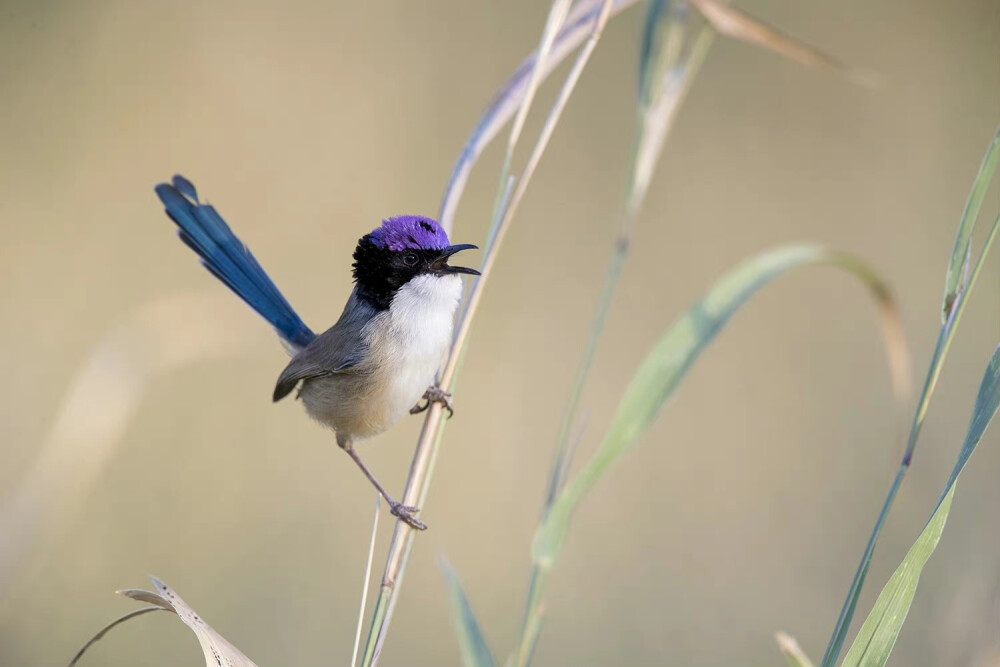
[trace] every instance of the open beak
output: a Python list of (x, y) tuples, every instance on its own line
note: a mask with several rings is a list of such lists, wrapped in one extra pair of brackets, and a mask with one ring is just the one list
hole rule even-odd
[(440, 257), (431, 264), (431, 268), (436, 272), (442, 274), (457, 274), (461, 273), (473, 275), (480, 275), (479, 271), (474, 269), (460, 266), (452, 266), (447, 263), (448, 258), (457, 253), (464, 250), (478, 249), (477, 246), (470, 244), (460, 244), (450, 246), (442, 250)]

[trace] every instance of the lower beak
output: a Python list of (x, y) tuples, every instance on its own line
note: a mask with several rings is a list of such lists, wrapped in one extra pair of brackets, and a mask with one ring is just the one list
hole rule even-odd
[(447, 263), (448, 258), (457, 253), (464, 250), (478, 249), (477, 246), (470, 244), (460, 244), (450, 246), (444, 249), (439, 259), (434, 262), (432, 266), (434, 270), (442, 274), (458, 274), (481, 275), (479, 271), (471, 268), (459, 266), (452, 266)]

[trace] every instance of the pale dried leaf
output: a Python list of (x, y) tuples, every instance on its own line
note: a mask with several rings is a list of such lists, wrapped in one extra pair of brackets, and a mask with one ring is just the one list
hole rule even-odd
[(120, 624), (135, 617), (154, 611), (164, 610), (175, 613), (195, 634), (202, 648), (206, 662), (206, 667), (257, 667), (254, 663), (210, 626), (172, 589), (155, 577), (151, 577), (157, 592), (140, 589), (125, 589), (117, 591), (121, 596), (155, 605), (130, 612), (109, 623), (90, 639), (80, 650), (69, 664), (73, 667), (90, 647), (110, 630)]
[(782, 653), (791, 667), (814, 667), (812, 662), (801, 648), (795, 638), (781, 631), (775, 633), (774, 637)]
[(161, 597), (160, 594), (142, 589), (123, 589), (115, 592), (118, 594), (128, 598), (158, 606), (169, 611), (175, 611), (173, 606)]
[(743, 12), (718, 0), (688, 0), (712, 27), (724, 36), (761, 47), (805, 65), (829, 67), (840, 72), (856, 83), (868, 86), (875, 85), (871, 75), (848, 67), (837, 59), (806, 43), (765, 24)]
[(257, 667), (255, 663), (248, 658), (238, 649), (210, 626), (174, 591), (156, 577), (151, 577), (163, 604), (169, 605), (180, 618), (195, 634), (203, 650), (206, 662), (206, 667)]

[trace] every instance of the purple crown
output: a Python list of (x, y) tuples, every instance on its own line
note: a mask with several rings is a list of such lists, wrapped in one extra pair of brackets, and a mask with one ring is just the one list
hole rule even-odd
[(378, 247), (396, 251), (407, 249), (440, 250), (446, 248), (450, 245), (447, 234), (439, 224), (433, 219), (421, 216), (398, 216), (383, 221), (382, 225), (370, 234), (371, 241)]

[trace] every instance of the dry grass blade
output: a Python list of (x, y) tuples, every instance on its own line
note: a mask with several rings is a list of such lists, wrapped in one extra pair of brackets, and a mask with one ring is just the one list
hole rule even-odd
[[(512, 155), (518, 141), (539, 84), (543, 78), (542, 69), (548, 57), (556, 38), (568, 15), (571, 3), (569, 0), (555, 0), (551, 7), (536, 58), (540, 66), (533, 68), (524, 97), (518, 109), (508, 140), (508, 158)], [(506, 183), (507, 179), (505, 174), (501, 178), (501, 183)]]
[(665, 142), (676, 121), (678, 113), (714, 39), (714, 34), (711, 29), (703, 28), (693, 43), (690, 54), (683, 63), (667, 71), (659, 88), (663, 91), (650, 100), (648, 106), (643, 106), (640, 118), (640, 137), (630, 178), (631, 182), (622, 234), (624, 238), (628, 237), (644, 201)]
[(801, 648), (796, 640), (791, 636), (783, 632), (778, 631), (774, 636), (780, 650), (785, 657), (790, 667), (814, 667), (811, 661)]
[(716, 0), (688, 0), (714, 29), (724, 36), (761, 47), (805, 65), (814, 66), (825, 66), (841, 73), (856, 83), (868, 86), (874, 85), (871, 75), (851, 68), (832, 56), (820, 50), (767, 25), (737, 9)]
[(365, 610), (366, 610), (368, 592), (374, 557), (374, 551), (376, 540), (381, 501), (381, 495), (376, 493), (376, 497), (373, 521), (363, 584), (361, 600), (354, 643), (350, 665), (353, 667), (357, 664), (357, 659), (359, 650)]
[[(538, 165), (564, 109), (599, 39), (610, 13), (612, 1), (606, 0), (601, 12), (596, 19), (589, 39), (579, 54), (547, 118), (539, 137), (511, 196), (507, 205), (498, 211), (500, 221), (491, 240), (490, 251), (485, 254), (481, 270), (482, 275), (475, 281), (457, 329), (453, 346), (442, 375), (442, 385), (448, 386), (456, 372), (462, 349), (467, 338), (472, 319), (477, 309), (486, 283), (495, 261), (497, 248), (502, 241)], [(501, 182), (499, 198), (502, 202), (508, 181), (504, 172)], [(533, 92), (525, 96), (526, 105), (533, 98)], [(515, 147), (511, 144), (509, 150)]]
[(176, 592), (156, 577), (151, 577), (157, 592), (129, 589), (118, 592), (124, 596), (143, 601), (153, 602), (159, 606), (169, 608), (195, 633), (203, 651), (207, 667), (257, 667), (255, 663), (248, 658), (237, 648), (206, 623)]
[[(543, 80), (575, 49), (589, 37), (595, 20), (603, 10), (605, 0), (582, 0), (573, 5), (562, 28), (552, 43), (551, 51), (543, 62), (539, 62), (537, 53), (531, 54), (518, 68), (500, 90), (490, 105), (483, 114), (459, 156), (442, 199), (439, 216), (441, 225), (451, 234), (455, 213), (472, 168), (487, 145), (496, 137), (503, 125), (513, 117), (521, 107), (530, 81), (536, 71), (540, 72), (539, 78)], [(616, 0), (611, 6), (611, 13), (615, 14), (634, 4), (638, 0)]]
[(85, 644), (69, 664), (72, 667), (78, 662), (88, 648), (103, 637), (109, 630), (130, 619), (154, 611), (167, 611), (175, 613), (195, 634), (202, 648), (207, 667), (256, 667), (256, 665), (239, 650), (210, 626), (174, 591), (156, 577), (151, 577), (157, 592), (140, 589), (126, 589), (118, 591), (120, 595), (151, 604), (152, 606), (141, 608), (120, 617), (107, 625)]

